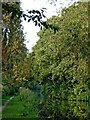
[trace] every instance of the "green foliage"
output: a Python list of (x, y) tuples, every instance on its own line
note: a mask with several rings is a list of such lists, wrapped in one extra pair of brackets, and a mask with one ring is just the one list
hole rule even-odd
[(48, 107), (45, 108), (40, 111), (39, 114), (42, 119), (47, 118), (55, 119), (58, 118), (56, 119), (66, 120), (64, 119), (70, 120), (71, 118), (71, 120), (75, 119), (76, 120), (80, 119), (82, 120), (89, 119), (89, 103), (83, 102), (68, 101), (56, 101), (56, 105), (53, 101), (53, 103), (49, 103)]
[[(69, 102), (65, 101), (58, 101), (56, 104), (58, 105), (55, 105), (55, 110), (51, 109), (54, 107), (50, 106), (49, 107), (47, 112), (47, 110), (45, 111), (42, 110), (38, 113), (42, 116), (38, 117), (37, 116), (38, 112), (37, 112), (33, 109), (31, 109), (33, 110), (29, 112), (29, 115), (24, 116), (26, 115), (22, 113), (25, 112), (26, 114), (27, 106), (25, 110), (24, 108), (24, 103), (21, 101), (19, 101), (19, 96), (15, 96), (7, 105), (7, 107), (3, 110), (2, 119), (9, 118), (7, 119), (16, 118), (24, 118), (29, 119), (33, 118), (36, 119), (34, 118), (38, 119), (36, 118), (42, 119), (40, 118), (45, 119), (47, 117), (53, 119), (51, 118), (56, 119), (56, 118), (59, 119), (68, 119), (66, 120), (73, 119), (79, 119), (83, 120), (87, 119), (88, 120), (89, 118), (89, 103), (83, 102), (79, 102), (67, 101)], [(2, 100), (5, 101), (3, 100), (7, 100), (11, 97), (9, 96), (10, 97), (6, 97)], [(31, 103), (29, 109), (33, 108), (32, 102)], [(48, 115), (49, 112), (49, 117)], [(25, 104), (26, 106), (26, 103)], [(39, 106), (40, 108), (40, 105)], [(54, 112), (55, 111), (57, 112)]]
[[(23, 28), (21, 24), (21, 19), (14, 15), (13, 19), (11, 18), (12, 16), (11, 11), (8, 11), (11, 6), (13, 10), (14, 9), (18, 8), (17, 9), (17, 10), (21, 8), (19, 8), (19, 3), (15, 3), (9, 2), (11, 3), (3, 3), (2, 7), (3, 9), (3, 15), (2, 20), (3, 20), (2, 24), (3, 22), (2, 35), (3, 38), (2, 43), (2, 80), (3, 78), (2, 83), (3, 85), (8, 87), (11, 95), (12, 94), (13, 94), (18, 91), (17, 90), (21, 84), (22, 81), (26, 82), (28, 77), (29, 69), (30, 67), (26, 64), (28, 64), (28, 60), (27, 62), (26, 57), (28, 52), (24, 42), (25, 42), (25, 37), (23, 33)], [(26, 70), (25, 71), (25, 72), (22, 71)], [(8, 7), (9, 5), (9, 9)], [(27, 71), (27, 75), (26, 73)], [(23, 82), (22, 84), (24, 84)]]
[[(34, 111), (35, 113), (38, 112), (38, 108), (39, 102), (40, 102), (38, 98), (34, 93), (34, 92), (30, 90), (27, 88), (28, 89), (20, 87), (20, 92), (19, 101), (22, 101), (23, 102), (23, 106), (22, 115), (26, 116), (30, 114), (30, 112)], [(38, 113), (37, 116), (38, 118)], [(32, 108), (32, 106), (33, 106), (33, 107)]]
[(2, 107), (4, 105), (6, 101), (10, 99), (11, 96), (7, 95), (9, 96), (4, 95), (6, 96), (2, 96)]
[(10, 94), (10, 88), (9, 90), (8, 86), (4, 86), (2, 89), (2, 96), (6, 96)]
[(2, 4), (3, 12), (6, 11), (6, 13), (10, 14), (11, 16), (10, 20), (11, 18), (12, 20), (15, 16), (16, 17), (18, 18), (23, 17), (26, 22), (26, 19), (29, 23), (31, 20), (35, 23), (35, 26), (39, 26), (42, 31), (42, 27), (43, 25), (46, 29), (50, 28), (54, 30), (55, 33), (59, 28), (57, 27), (59, 26), (55, 26), (48, 24), (46, 23), (48, 22), (43, 21), (43, 18), (47, 18), (46, 17), (44, 14), (44, 13), (46, 10), (46, 8), (43, 8), (39, 10), (28, 10), (27, 9), (28, 13), (24, 13), (24, 11), (20, 10), (19, 3), (20, 2), (16, 2), (14, 5), (14, 2), (6, 2), (8, 3), (4, 3)]
[[(45, 103), (43, 106), (43, 114), (41, 111), (40, 115), (44, 117), (44, 116), (49, 117), (53, 112), (53, 116), (54, 118), (56, 113), (57, 115), (58, 108), (55, 108), (57, 102), (60, 100), (66, 99), (71, 100), (89, 100), (89, 88), (88, 65), (88, 52), (89, 48), (88, 43), (88, 12), (87, 7), (88, 9), (88, 4), (86, 3), (78, 3), (77, 7), (75, 4), (70, 7), (67, 9), (62, 11), (62, 13), (61, 17), (55, 17), (55, 16), (47, 20), (47, 24), (51, 24), (54, 26), (58, 26), (58, 30), (55, 34), (53, 30), (49, 28), (47, 30), (44, 26), (43, 30), (38, 33), (38, 36), (41, 38), (33, 48), (33, 55), (32, 57), (33, 61), (31, 69), (31, 76), (33, 76), (35, 82), (45, 86)], [(51, 111), (51, 113), (48, 112)], [(30, 56), (31, 58), (31, 53)]]
[(35, 94), (27, 88), (27, 89), (20, 87), (20, 98), (19, 98), (21, 101), (26, 99), (30, 96), (33, 96)]
[[(29, 112), (29, 115), (25, 116), (27, 115), (22, 113), (26, 113), (26, 109), (24, 107), (24, 101), (19, 101), (19, 96), (16, 96), (11, 100), (10, 101), (2, 112), (2, 119), (10, 119), (14, 118), (13, 119), (15, 118), (18, 119), (16, 118), (20, 119), (22, 118), (23, 120), (24, 118), (26, 119), (30, 118), (28, 119), (37, 118), (37, 111), (34, 110), (33, 107), (32, 103), (33, 101), (28, 105), (30, 105), (30, 109), (31, 109), (33, 110)], [(3, 99), (7, 99), (7, 95), (6, 97)], [(26, 103), (25, 104), (26, 106)]]
[[(5, 86), (5, 82), (6, 83), (10, 90), (18, 88), (21, 86), (25, 86), (28, 87), (27, 89), (23, 88), (20, 89), (20, 95), (19, 100), (23, 102), (23, 107), (22, 116), (28, 116), (32, 109), (38, 111), (38, 107), (39, 108), (39, 112), (38, 113), (41, 118), (52, 118), (54, 119), (55, 117), (60, 118), (60, 117), (64, 119), (72, 119), (76, 116), (76, 119), (87, 119), (88, 114), (86, 112), (85, 108), (82, 107), (78, 105), (74, 105), (80, 107), (74, 107), (73, 103), (68, 110), (68, 103), (63, 102), (62, 100), (73, 100), (79, 101), (77, 100), (84, 101), (89, 101), (90, 93), (89, 95), (89, 91), (90, 85), (89, 87), (88, 65), (88, 52), (89, 48), (88, 41), (88, 3), (78, 3), (77, 7), (75, 4), (68, 8), (63, 10), (62, 13), (61, 17), (58, 17), (54, 16), (42, 24), (47, 25), (37, 35), (41, 38), (33, 48), (33, 52), (26, 56), (27, 51), (24, 45), (24, 38), (23, 33), (21, 29), (19, 20), (15, 18), (14, 20), (10, 22), (11, 21), (6, 22), (7, 19), (5, 18), (4, 17), (5, 21), (9, 26), (11, 31), (13, 31), (18, 34), (18, 35), (17, 39), (22, 38), (20, 41), (13, 39), (17, 37), (13, 34), (13, 36), (12, 37), (12, 32), (10, 33), (9, 34), (10, 38), (8, 43), (6, 38), (8, 38), (5, 33), (8, 33), (6, 28), (6, 30), (4, 35), (3, 47), (7, 51), (3, 50), (3, 52), (4, 56), (3, 63), (4, 68), (3, 69), (4, 80), (3, 83)], [(37, 88), (41, 88), (40, 93), (42, 89), (43, 99), (39, 100), (37, 100), (38, 91), (35, 95), (35, 90), (39, 89)], [(13, 22), (15, 22), (15, 20), (19, 21), (15, 23), (16, 26), (14, 30), (12, 30)], [(22, 36), (23, 37), (19, 36), (19, 32), (17, 29), (18, 26)], [(31, 104), (30, 104), (32, 101), (33, 109), (32, 107), (30, 108)], [(38, 11), (33, 11), (33, 13), (36, 12), (40, 13)], [(5, 57), (7, 58), (5, 61)], [(59, 102), (62, 101), (62, 103)], [(55, 29), (54, 31), (52, 30)], [(70, 117), (72, 114), (71, 118)]]

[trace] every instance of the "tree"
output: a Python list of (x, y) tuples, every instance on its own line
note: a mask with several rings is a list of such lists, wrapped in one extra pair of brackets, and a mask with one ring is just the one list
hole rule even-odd
[(89, 92), (88, 69), (88, 49), (89, 51), (88, 40), (88, 3), (78, 3), (78, 5), (73, 5), (65, 10), (65, 8), (62, 12), (62, 13), (61, 17), (51, 17), (53, 18), (47, 20), (47, 23), (50, 24), (57, 26), (60, 28), (55, 34), (52, 29), (48, 28), (47, 30), (44, 26), (43, 30), (38, 33), (40, 39), (37, 43), (33, 48), (34, 55), (33, 74), (35, 81), (40, 84), (45, 86), (46, 100), (46, 102), (42, 111), (42, 117), (48, 116), (47, 117), (55, 118), (58, 110), (56, 108), (56, 102), (58, 103), (61, 99), (76, 100), (88, 100), (89, 96)]
[[(8, 86), (10, 90), (11, 93), (13, 93), (16, 88), (17, 90), (17, 86), (18, 88), (20, 84), (17, 84), (21, 81), (20, 80), (19, 78), (18, 82), (15, 76), (17, 76), (17, 72), (19, 71), (20, 67), (23, 67), (25, 65), (21, 66), (20, 65), (22, 62), (23, 64), (23, 62), (26, 57), (28, 52), (24, 42), (25, 42), (25, 40), (23, 32), (23, 28), (21, 24), (21, 19), (16, 16), (13, 17), (13, 19), (11, 19), (12, 15), (12, 13), (8, 13), (6, 9), (3, 8), (3, 4), (2, 6), (3, 14), (3, 20), (2, 37), (3, 37), (2, 42), (2, 68), (3, 68), (2, 70), (3, 80), (2, 82), (3, 86)], [(19, 4), (15, 3), (8, 3), (10, 7), (11, 6), (13, 5), (13, 8), (16, 7), (19, 9), (20, 9)], [(21, 78), (22, 78), (22, 82), (24, 81), (23, 76)], [(17, 70), (16, 68), (17, 66)]]
[(25, 12), (21, 10), (18, 8), (18, 2), (16, 2), (16, 6), (13, 6), (13, 2), (9, 3), (11, 2), (6, 2), (8, 3), (3, 3), (2, 6), (4, 9), (5, 11), (6, 9), (7, 13), (11, 14), (11, 18), (12, 20), (14, 16), (17, 16), (18, 18), (23, 17), (26, 22), (26, 19), (29, 23), (31, 20), (35, 23), (35, 26), (39, 26), (41, 30), (43, 25), (44, 26), (47, 28), (50, 27), (48, 28), (54, 29), (55, 33), (59, 28), (58, 27), (50, 25), (51, 24), (47, 24), (45, 21), (41, 20), (46, 17), (44, 14), (44, 10), (45, 12), (46, 8), (42, 8), (39, 12), (39, 10), (29, 10), (27, 14), (23, 13)]

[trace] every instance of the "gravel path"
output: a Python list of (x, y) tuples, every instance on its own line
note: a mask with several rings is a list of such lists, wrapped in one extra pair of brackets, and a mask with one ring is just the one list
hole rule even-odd
[(0, 112), (2, 112), (2, 111), (6, 106), (10, 100), (14, 98), (14, 96), (12, 96), (9, 100), (8, 99), (2, 107), (0, 107)]

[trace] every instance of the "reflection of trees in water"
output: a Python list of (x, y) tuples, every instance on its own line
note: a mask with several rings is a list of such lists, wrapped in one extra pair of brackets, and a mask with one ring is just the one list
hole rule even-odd
[[(54, 118), (52, 119), (57, 118), (58, 118), (62, 120), (66, 120), (64, 119), (69, 120), (75, 120), (73, 119), (78, 120), (88, 120), (89, 118), (89, 103), (87, 102), (81, 102), (67, 101), (58, 101), (54, 104), (53, 102), (49, 102), (47, 106), (46, 104), (45, 107), (47, 109), (42, 110), (40, 115), (41, 115), (43, 116), (41, 117), (46, 116), (49, 118)], [(48, 113), (47, 111), (48, 109)]]
[(79, 119), (79, 120), (83, 120), (88, 119), (89, 113), (89, 103), (87, 102), (68, 102), (68, 106), (70, 111), (72, 112), (70, 113), (74, 113), (73, 114), (69, 114), (68, 118), (69, 116), (69, 119), (71, 115), (73, 115), (71, 116)]

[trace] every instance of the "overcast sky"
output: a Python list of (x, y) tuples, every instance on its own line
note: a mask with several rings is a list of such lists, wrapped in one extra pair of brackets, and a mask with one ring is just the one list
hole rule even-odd
[[(23, 11), (30, 10), (34, 9), (39, 10), (44, 7), (45, 8), (47, 8), (47, 12), (45, 14), (47, 18), (49, 18), (55, 15), (59, 15), (58, 14), (57, 12), (60, 10), (61, 12), (62, 8), (67, 7), (73, 4), (74, 1), (80, 1), (78, 0), (56, 0), (58, 1), (55, 7), (52, 3), (52, 6), (49, 1), (48, 3), (48, 0), (20, 0), (21, 4), (21, 9), (25, 10)], [(28, 22), (23, 20), (22, 24), (24, 27), (24, 33), (26, 33), (26, 42), (25, 42), (27, 47), (29, 50), (29, 52), (32, 52), (32, 48), (36, 43), (39, 39), (38, 35), (37, 37), (37, 32), (41, 31), (39, 30), (41, 29), (37, 26), (35, 26), (33, 22), (29, 22), (28, 24)]]

